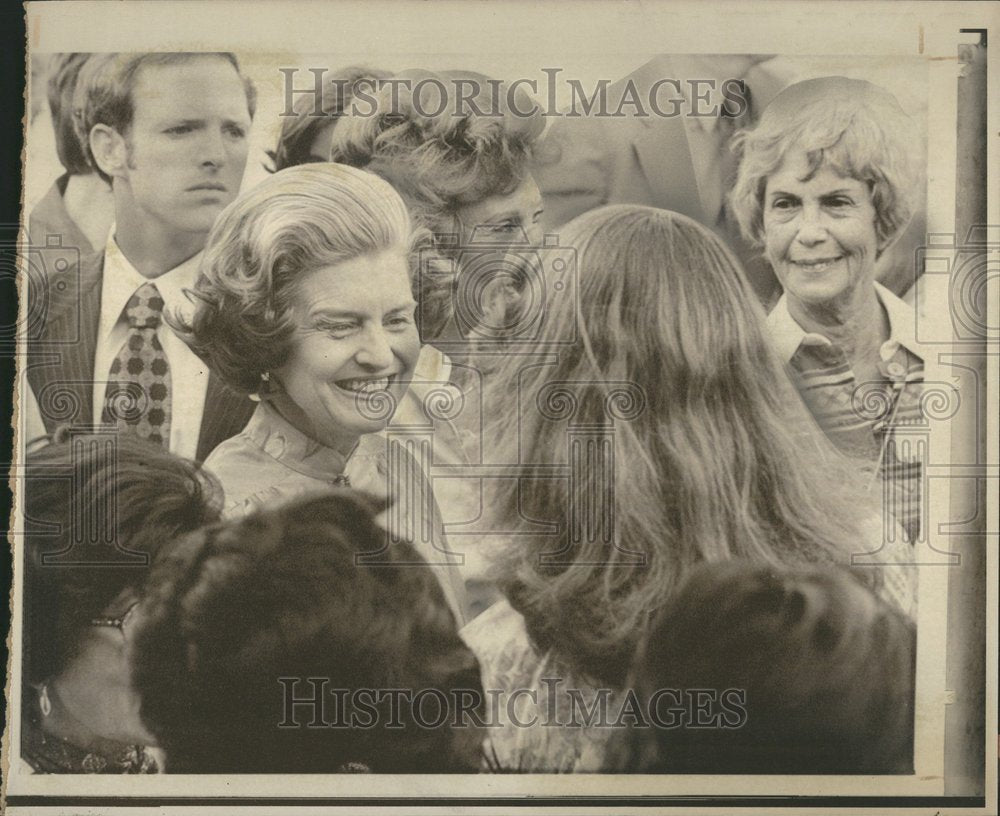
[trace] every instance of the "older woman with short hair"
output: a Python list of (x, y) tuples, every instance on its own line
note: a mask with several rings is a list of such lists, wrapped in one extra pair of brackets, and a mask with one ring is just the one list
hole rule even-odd
[(226, 494), (226, 515), (236, 516), (336, 485), (349, 484), (373, 494), (409, 500), (389, 509), (393, 536), (414, 539), (415, 546), (432, 565), (459, 620), (464, 619), (463, 590), (452, 556), (444, 548), (440, 521), (428, 482), (410, 455), (380, 435), (409, 384), (420, 349), (409, 274), (410, 259), (423, 234), (413, 229), (403, 201), (387, 182), (363, 170), (326, 163), (293, 167), (277, 173), (237, 199), (221, 214), (207, 241), (200, 279), (193, 293), (200, 302), (189, 326), (181, 327), (195, 349), (230, 386), (255, 397), (260, 403), (244, 432), (217, 447), (204, 463), (219, 479)]
[(779, 94), (766, 108), (756, 129), (736, 135), (735, 146), (742, 160), (731, 202), (745, 234), (765, 251), (785, 292), (767, 320), (772, 340), (815, 418), (836, 446), (850, 456), (873, 463), (891, 488), (893, 511), (912, 541), (920, 530), (920, 462), (902, 458), (892, 435), (895, 427), (919, 420), (924, 363), (916, 338), (912, 309), (875, 280), (875, 263), (902, 233), (914, 213), (916, 178), (909, 139), (914, 127), (892, 94), (868, 82), (840, 77), (826, 77), (797, 83)]

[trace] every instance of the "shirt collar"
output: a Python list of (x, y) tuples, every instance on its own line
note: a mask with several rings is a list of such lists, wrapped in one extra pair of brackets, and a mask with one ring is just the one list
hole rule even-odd
[[(829, 339), (818, 333), (806, 332), (794, 319), (788, 310), (787, 294), (783, 294), (767, 318), (766, 323), (772, 342), (782, 362), (789, 362), (801, 345), (832, 345)], [(878, 298), (886, 313), (890, 328), (890, 338), (882, 345), (881, 354), (883, 359), (893, 355), (896, 346), (902, 346), (919, 358), (923, 358), (916, 339), (915, 320), (912, 308), (880, 283), (876, 282), (875, 287)]]
[(150, 280), (141, 275), (123, 253), (114, 238), (113, 227), (105, 248), (104, 268), (102, 277), (101, 310), (99, 338), (106, 339), (121, 318), (127, 302), (137, 289), (149, 282), (155, 283), (164, 303), (164, 310), (188, 318), (194, 307), (183, 291), (194, 286), (197, 276), (202, 253), (198, 253), (174, 268), (154, 279)]
[(877, 281), (874, 286), (888, 318), (890, 326), (890, 340), (894, 341), (919, 357), (923, 358), (916, 336), (916, 323), (914, 306), (907, 303)]
[(365, 434), (360, 437), (358, 444), (348, 457), (307, 436), (290, 423), (267, 401), (261, 401), (243, 433), (256, 446), (266, 454), (289, 469), (318, 480), (331, 481), (344, 474), (349, 462), (353, 463), (368, 459), (378, 459), (384, 449), (384, 440), (379, 434)]

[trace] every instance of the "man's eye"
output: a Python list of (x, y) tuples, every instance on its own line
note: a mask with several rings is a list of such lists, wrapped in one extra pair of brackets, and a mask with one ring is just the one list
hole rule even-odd
[(234, 125), (226, 128), (228, 134), (236, 138), (242, 139), (246, 136), (246, 132), (244, 128)]
[(164, 132), (169, 134), (176, 135), (180, 135), (188, 133), (192, 131), (192, 127), (189, 125), (180, 125), (168, 128)]

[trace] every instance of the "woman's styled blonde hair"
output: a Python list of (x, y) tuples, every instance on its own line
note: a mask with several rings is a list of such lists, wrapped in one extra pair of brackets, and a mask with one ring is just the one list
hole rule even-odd
[(426, 233), (413, 230), (406, 207), (394, 189), (378, 176), (358, 169), (327, 163), (291, 167), (269, 177), (239, 197), (222, 212), (208, 237), (198, 282), (191, 294), (197, 301), (197, 309), (189, 325), (174, 316), (170, 319), (198, 354), (232, 387), (248, 394), (258, 391), (263, 374), (283, 365), (290, 350), (289, 341), (295, 328), (290, 311), (296, 284), (306, 273), (371, 253), (395, 249), (411, 255)]
[[(561, 244), (576, 251), (578, 297), (552, 300), (538, 337), (544, 349), (559, 348), (558, 356), (542, 363), (508, 355), (488, 388), (486, 403), (495, 419), (485, 442), (518, 478), (497, 479), (486, 505), (496, 516), (492, 528), (517, 532), (499, 565), (499, 580), (539, 649), (551, 649), (578, 671), (603, 682), (620, 683), (651, 618), (694, 564), (744, 558), (762, 565), (784, 566), (848, 562), (851, 553), (870, 550), (870, 517), (853, 468), (842, 461), (812, 421), (765, 337), (762, 312), (734, 257), (710, 231), (683, 215), (649, 207), (621, 205), (598, 208), (577, 218), (561, 230)], [(573, 426), (606, 431), (602, 442), (574, 450), (569, 441)], [(573, 457), (590, 457), (571, 483), (552, 476), (553, 468), (574, 468)], [(566, 531), (557, 543), (532, 533), (541, 523)], [(602, 465), (610, 476), (611, 492), (599, 497)], [(867, 578), (877, 584), (881, 574), (869, 570)]]
[(890, 92), (866, 81), (833, 76), (799, 82), (782, 91), (765, 109), (756, 128), (735, 135), (732, 147), (740, 157), (740, 170), (729, 200), (744, 234), (751, 242), (764, 246), (763, 205), (767, 179), (780, 168), (790, 150), (805, 150), (811, 174), (826, 164), (841, 175), (864, 182), (870, 190), (876, 214), (875, 224), (880, 254), (896, 239), (912, 218), (916, 206), (917, 172), (914, 162), (913, 123)]

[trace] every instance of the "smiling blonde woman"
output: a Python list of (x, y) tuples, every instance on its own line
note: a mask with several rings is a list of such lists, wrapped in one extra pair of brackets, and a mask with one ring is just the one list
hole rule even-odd
[(225, 515), (237, 516), (336, 486), (349, 485), (390, 501), (389, 523), (393, 536), (408, 539), (434, 567), (459, 621), (464, 618), (462, 582), (446, 551), (438, 512), (427, 481), (410, 456), (376, 432), (385, 428), (409, 384), (420, 351), (409, 274), (410, 258), (423, 233), (413, 229), (403, 202), (390, 185), (371, 173), (332, 164), (314, 164), (287, 169), (267, 179), (225, 209), (210, 235), (195, 296), (200, 303), (190, 326), (181, 327), (198, 353), (231, 386), (253, 396), (260, 404), (243, 433), (215, 449), (204, 463), (220, 480), (226, 495)]

